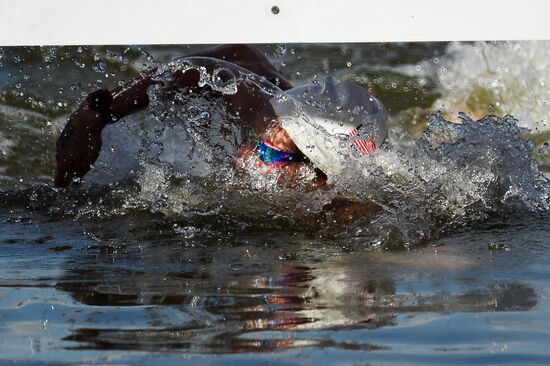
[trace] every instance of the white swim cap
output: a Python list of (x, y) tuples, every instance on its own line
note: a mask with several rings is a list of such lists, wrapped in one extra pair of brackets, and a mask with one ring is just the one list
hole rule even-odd
[(283, 126), (299, 149), (308, 157), (313, 164), (329, 176), (340, 174), (344, 167), (344, 163), (351, 155), (371, 152), (380, 147), (388, 135), (387, 114), (382, 103), (363, 88), (350, 82), (337, 80), (331, 76), (327, 76), (318, 83), (305, 85), (293, 88), (270, 101)]

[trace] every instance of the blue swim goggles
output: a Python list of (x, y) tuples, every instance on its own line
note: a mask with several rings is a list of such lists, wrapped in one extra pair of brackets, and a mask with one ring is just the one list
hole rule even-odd
[(258, 152), (260, 160), (267, 164), (288, 163), (302, 162), (305, 161), (305, 157), (295, 153), (280, 150), (271, 145), (267, 141), (263, 141), (258, 144)]

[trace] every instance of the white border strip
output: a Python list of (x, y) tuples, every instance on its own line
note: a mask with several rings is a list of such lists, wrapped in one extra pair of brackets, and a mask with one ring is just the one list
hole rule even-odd
[[(151, 44), (267, 43), (292, 42), (356, 42), (411, 41), (489, 40), (535, 40), (550, 39), (550, 1), (544, 0), (288, 0), (0, 0), (0, 45)], [(275, 4), (280, 8), (279, 14), (273, 14), (271, 10)]]

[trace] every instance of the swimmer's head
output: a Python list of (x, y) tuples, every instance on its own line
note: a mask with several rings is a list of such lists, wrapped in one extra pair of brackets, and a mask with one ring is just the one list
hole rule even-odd
[(318, 83), (301, 86), (289, 90), (281, 96), (273, 99), (271, 103), (282, 125), (297, 146), (309, 159), (316, 166), (329, 176), (339, 174), (343, 168), (343, 162), (352, 155), (361, 155), (371, 153), (380, 147), (388, 135), (387, 114), (382, 103), (363, 88), (350, 82), (337, 80), (328, 75)]

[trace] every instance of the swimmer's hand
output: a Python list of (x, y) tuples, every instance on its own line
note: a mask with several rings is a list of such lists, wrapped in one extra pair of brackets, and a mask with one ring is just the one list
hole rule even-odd
[(98, 112), (92, 109), (92, 98), (88, 97), (74, 113), (70, 116), (66, 125), (57, 141), (57, 151), (56, 155), (57, 167), (54, 182), (55, 186), (60, 187), (65, 187), (75, 180), (82, 178), (91, 168), (99, 155), (102, 145), (101, 132), (106, 125), (104, 120)]

